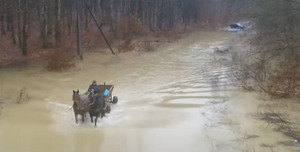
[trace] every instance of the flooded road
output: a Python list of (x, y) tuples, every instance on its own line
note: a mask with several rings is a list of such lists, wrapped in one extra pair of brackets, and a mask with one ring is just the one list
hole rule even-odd
[[(158, 51), (150, 53), (128, 53), (117, 56), (90, 53), (85, 55), (85, 60), (77, 63), (77, 67), (68, 72), (58, 73), (47, 72), (42, 64), (30, 64), (25, 67), (18, 67), (1, 69), (0, 74), (1, 94), (0, 101), (9, 104), (8, 108), (3, 108), (0, 117), (0, 151), (21, 152), (51, 152), (55, 151), (64, 152), (89, 152), (93, 151), (116, 152), (155, 152), (159, 151), (170, 152), (197, 152), (201, 151), (214, 152), (222, 151), (227, 152), (252, 150), (258, 145), (254, 143), (248, 146), (235, 140), (244, 134), (235, 134), (235, 128), (228, 120), (228, 115), (233, 115), (237, 120), (248, 121), (238, 117), (239, 113), (229, 113), (232, 104), (229, 100), (237, 101), (238, 91), (233, 85), (230, 76), (229, 56), (214, 56), (213, 47), (228, 45), (236, 35), (220, 31), (199, 31), (176, 43), (163, 47)], [(84, 123), (75, 124), (73, 112), (70, 108), (72, 104), (72, 90), (86, 91), (92, 80), (97, 80), (99, 84), (104, 82), (116, 85), (113, 94), (119, 97), (119, 104), (112, 106), (112, 112), (98, 123), (98, 127), (94, 127), (90, 120)], [(15, 104), (20, 91), (21, 87), (25, 87), (30, 99), (26, 102), (21, 104)], [(252, 125), (250, 121), (244, 124)]]

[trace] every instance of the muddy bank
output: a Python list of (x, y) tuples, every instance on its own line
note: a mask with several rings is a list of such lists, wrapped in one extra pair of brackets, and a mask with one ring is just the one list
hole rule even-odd
[(259, 114), (267, 112), (274, 112), (285, 115), (286, 120), (292, 122), (294, 127), (299, 128), (299, 114), (300, 103), (296, 100), (291, 99), (289, 100), (275, 100), (277, 101), (266, 99), (264, 96), (257, 93), (242, 92), (235, 94), (235, 97), (229, 102), (230, 106), (230, 112), (227, 118), (222, 121), (229, 125), (233, 131), (235, 135), (235, 139), (233, 140), (242, 145), (251, 151), (276, 151), (280, 152), (291, 151), (298, 151), (300, 147), (297, 143), (295, 146), (294, 142), (295, 138), (292, 138), (286, 135), (276, 128), (276, 124), (271, 124), (264, 120), (261, 120), (258, 116)]
[[(187, 36), (193, 32), (200, 31), (198, 30), (202, 29), (206, 27), (190, 27), (186, 29), (177, 29), (175, 33), (175, 31), (159, 31), (140, 36), (131, 36), (120, 40), (120, 39), (111, 40), (110, 43), (113, 49), (116, 53), (129, 52), (135, 51), (146, 52), (156, 51), (158, 47), (171, 43), (175, 42), (181, 38)], [(56, 48), (53, 46), (50, 47), (46, 49), (39, 48), (41, 49), (34, 48), (34, 50), (29, 50), (28, 55), (26, 56), (21, 55), (21, 51), (16, 48), (12, 50), (5, 50), (4, 47), (0, 50), (0, 68), (3, 68), (9, 66), (19, 65), (26, 64), (30, 62), (40, 62), (43, 60), (47, 60), (50, 52)], [(112, 54), (108, 48), (107, 44), (101, 39), (100, 41), (98, 38), (98, 42), (96, 41), (93, 43), (99, 43), (102, 45), (96, 44), (91, 44), (88, 42), (83, 44), (83, 50), (84, 54), (88, 52), (94, 52)], [(75, 54), (76, 50), (74, 43), (69, 44), (70, 42), (66, 41), (69, 43), (57, 48), (59, 49), (63, 48), (74, 49)], [(98, 34), (97, 37), (101, 37)]]
[[(244, 147), (247, 147), (246, 150), (251, 151), (295, 151), (299, 150), (299, 144), (294, 144), (294, 140), (299, 140), (299, 131), (300, 124), (299, 124), (300, 104), (299, 99), (272, 99), (267, 94), (256, 92), (244, 91), (245, 88), (239, 85), (244, 84), (237, 81), (237, 86), (240, 86), (240, 91), (234, 93), (229, 103), (228, 113), (227, 117), (223, 121), (223, 123), (228, 124), (232, 129), (235, 137), (234, 141), (235, 141)], [(247, 35), (245, 35), (233, 40), (234, 45), (235, 44), (231, 53), (234, 70), (238, 66), (239, 60), (246, 61), (247, 55), (251, 51)], [(251, 80), (247, 82), (251, 84)]]

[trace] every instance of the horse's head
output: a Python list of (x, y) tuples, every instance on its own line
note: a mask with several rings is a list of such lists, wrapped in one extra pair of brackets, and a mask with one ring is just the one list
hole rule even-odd
[(81, 99), (79, 94), (79, 90), (76, 90), (78, 91), (73, 90), (73, 100), (75, 103), (79, 103)]

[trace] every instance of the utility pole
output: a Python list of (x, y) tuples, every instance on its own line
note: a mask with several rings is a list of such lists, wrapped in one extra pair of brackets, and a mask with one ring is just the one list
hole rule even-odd
[(104, 34), (101, 28), (101, 27), (97, 21), (89, 6), (87, 4), (85, 0), (83, 0), (84, 3), (86, 8), (87, 8), (95, 23), (98, 28), (98, 29), (100, 32), (100, 33), (104, 39), (111, 51), (114, 56), (115, 54), (115, 53), (112, 48)]
[(77, 17), (77, 53), (80, 57), (81, 60), (83, 60), (82, 50), (82, 46), (81, 33), (81, 20), (80, 13), (79, 0), (76, 0)]

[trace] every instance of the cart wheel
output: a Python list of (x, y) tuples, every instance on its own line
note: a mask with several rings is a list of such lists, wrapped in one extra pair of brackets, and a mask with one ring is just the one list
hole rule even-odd
[(110, 113), (111, 109), (110, 105), (109, 107), (108, 105), (105, 110), (105, 113)]
[(112, 102), (112, 103), (116, 104), (118, 101), (118, 97), (116, 96), (114, 96)]

